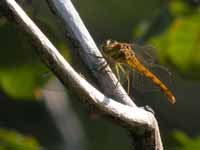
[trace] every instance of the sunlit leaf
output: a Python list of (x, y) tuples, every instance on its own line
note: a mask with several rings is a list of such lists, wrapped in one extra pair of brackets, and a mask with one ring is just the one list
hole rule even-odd
[(25, 99), (26, 98), (33, 99), (34, 97), (36, 87), (39, 86), (39, 78), (41, 74), (42, 70), (44, 70), (44, 68), (40, 68), (36, 66), (32, 65), (32, 67), (31, 67), (27, 65), (23, 67), (16, 67), (12, 69), (11, 68), (3, 70), (0, 71), (0, 83), (1, 87), (8, 95), (13, 97), (16, 98), (21, 98)]
[[(200, 137), (190, 138), (192, 137), (187, 136), (184, 132), (178, 131), (174, 131), (171, 135), (171, 141), (173, 141), (173, 143), (177, 143), (176, 146), (172, 146), (170, 147), (176, 150), (192, 150), (190, 149), (194, 150), (198, 150), (200, 146)], [(168, 149), (167, 146), (166, 149)]]
[[(32, 42), (23, 31), (22, 33), (20, 28), (10, 22), (9, 22), (4, 19), (0, 19), (0, 42), (1, 40), (0, 48), (1, 52), (0, 59), (0, 86), (3, 91), (9, 96), (19, 99), (35, 99), (35, 93), (37, 89), (45, 79), (42, 78), (42, 74), (44, 74), (47, 70), (42, 63), (36, 53), (35, 49), (32, 45), (33, 40)], [(54, 34), (52, 30), (44, 23), (40, 22), (40, 26), (45, 33), (50, 39), (63, 53), (69, 61), (69, 54), (67, 50), (67, 46), (62, 38), (56, 34)]]
[(39, 150), (40, 148), (39, 143), (32, 137), (24, 136), (21, 134), (17, 132), (9, 130), (4, 129), (0, 129), (0, 150)]
[(200, 73), (200, 44), (199, 46), (200, 38), (200, 13), (197, 13), (193, 15), (177, 18), (175, 19), (166, 31), (166, 32), (159, 36), (151, 39), (150, 42), (157, 46), (160, 59), (163, 63), (170, 63), (176, 67), (178, 71), (184, 75), (188, 75), (193, 78), (198, 77)]

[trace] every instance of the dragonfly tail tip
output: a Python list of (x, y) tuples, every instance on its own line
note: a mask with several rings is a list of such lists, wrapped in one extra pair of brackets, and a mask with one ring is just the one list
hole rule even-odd
[(173, 95), (169, 100), (171, 104), (174, 104), (176, 101), (175, 97)]

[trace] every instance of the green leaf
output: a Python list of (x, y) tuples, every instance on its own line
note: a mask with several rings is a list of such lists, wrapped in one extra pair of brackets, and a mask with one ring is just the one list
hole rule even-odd
[(21, 134), (17, 132), (9, 130), (4, 129), (0, 129), (0, 150), (39, 150), (40, 148), (40, 147), (37, 141), (32, 137), (24, 136)]
[(195, 150), (200, 149), (200, 137), (192, 138), (191, 138), (184, 133), (185, 132), (178, 131), (174, 131), (171, 135), (171, 139), (175, 144), (176, 142), (176, 146), (174, 145), (175, 146), (170, 146), (172, 147), (176, 150), (180, 150), (178, 149), (185, 150), (192, 150), (190, 149)]
[(200, 13), (197, 13), (192, 15), (178, 18), (175, 19), (169, 27), (169, 29), (167, 30), (161, 35), (157, 37), (151, 39), (150, 42), (158, 47), (158, 55), (160, 56), (160, 60), (164, 63), (169, 63), (175, 66), (179, 72), (183, 75), (188, 76), (192, 78), (198, 78), (200, 74), (200, 27), (199, 29), (200, 23)]
[(15, 67), (11, 69), (11, 68), (3, 70), (0, 71), (0, 84), (2, 89), (10, 96), (15, 98), (28, 99), (33, 99), (35, 96), (37, 87), (39, 86), (39, 81), (43, 81), (38, 78), (43, 74), (40, 72), (44, 72), (44, 68), (32, 65), (33, 66), (31, 67), (28, 65), (25, 66)]
[[(0, 48), (1, 52), (0, 59), (0, 86), (3, 91), (8, 95), (14, 98), (19, 99), (35, 99), (35, 96), (37, 96), (38, 87), (45, 83), (48, 78), (43, 79), (41, 75), (48, 71), (40, 61), (38, 56), (36, 55), (34, 47), (31, 44), (30, 40), (24, 32), (21, 32), (21, 29), (17, 27), (13, 24), (9, 22), (4, 19), (0, 19), (0, 42), (1, 40)], [(45, 23), (39, 22), (41, 27), (46, 34), (61, 51), (68, 59), (70, 58), (67, 50), (67, 46), (61, 36), (58, 35), (51, 30)]]

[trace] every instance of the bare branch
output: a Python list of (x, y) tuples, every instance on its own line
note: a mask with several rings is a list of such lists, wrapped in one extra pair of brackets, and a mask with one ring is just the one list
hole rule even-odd
[[(61, 19), (64, 24), (64, 27), (68, 33), (67, 37), (68, 36), (73, 39), (73, 43), (76, 44), (75, 47), (80, 47), (80, 49), (74, 48), (79, 51), (80, 55), (81, 53), (82, 58), (85, 63), (90, 69), (94, 74), (100, 85), (104, 91), (105, 94), (111, 96), (111, 95), (117, 100), (124, 103), (125, 104), (131, 106), (136, 106), (127, 94), (124, 89), (121, 85), (117, 80), (115, 76), (112, 72), (110, 68), (108, 67), (102, 70), (94, 70), (95, 66), (94, 65), (106, 63), (105, 62), (104, 58), (103, 60), (101, 54), (94, 41), (85, 26), (70, 0), (48, 0), (50, 6), (54, 11)], [(102, 58), (100, 59), (96, 59), (98, 58), (93, 56), (98, 56)], [(115, 89), (114, 91), (113, 93), (113, 89)]]
[[(77, 93), (83, 97), (83, 99), (92, 104), (105, 113), (108, 114), (118, 120), (134, 133), (133, 137), (135, 137), (134, 141), (139, 143), (135, 143), (136, 149), (153, 150), (161, 150), (163, 149), (158, 127), (157, 122), (152, 113), (149, 112), (137, 107), (131, 107), (117, 102), (107, 97), (100, 92), (92, 86), (84, 79), (67, 63), (63, 57), (57, 50), (54, 46), (40, 30), (19, 6), (14, 0), (1, 0), (0, 4), (0, 8), (5, 8), (3, 9), (7, 11), (6, 15), (7, 14), (11, 15), (16, 23), (22, 27), (22, 28), (38, 46), (37, 52), (40, 57), (43, 61), (54, 73), (66, 87), (70, 87), (74, 89)], [(61, 5), (65, 5), (62, 2)], [(64, 0), (61, 1), (64, 2)]]

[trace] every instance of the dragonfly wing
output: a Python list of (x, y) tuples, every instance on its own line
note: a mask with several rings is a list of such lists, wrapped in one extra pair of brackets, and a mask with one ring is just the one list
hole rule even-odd
[(134, 89), (139, 92), (143, 93), (157, 91), (160, 89), (158, 88), (147, 78), (143, 75), (142, 75), (139, 73), (135, 71), (133, 71), (131, 78), (131, 84), (132, 82), (131, 86), (133, 90)]
[(156, 48), (152, 46), (149, 45), (141, 46), (137, 44), (133, 44), (132, 47), (134, 51), (135, 52), (137, 57), (140, 62), (146, 66), (151, 66), (151, 65), (156, 63), (158, 62), (156, 52)]

